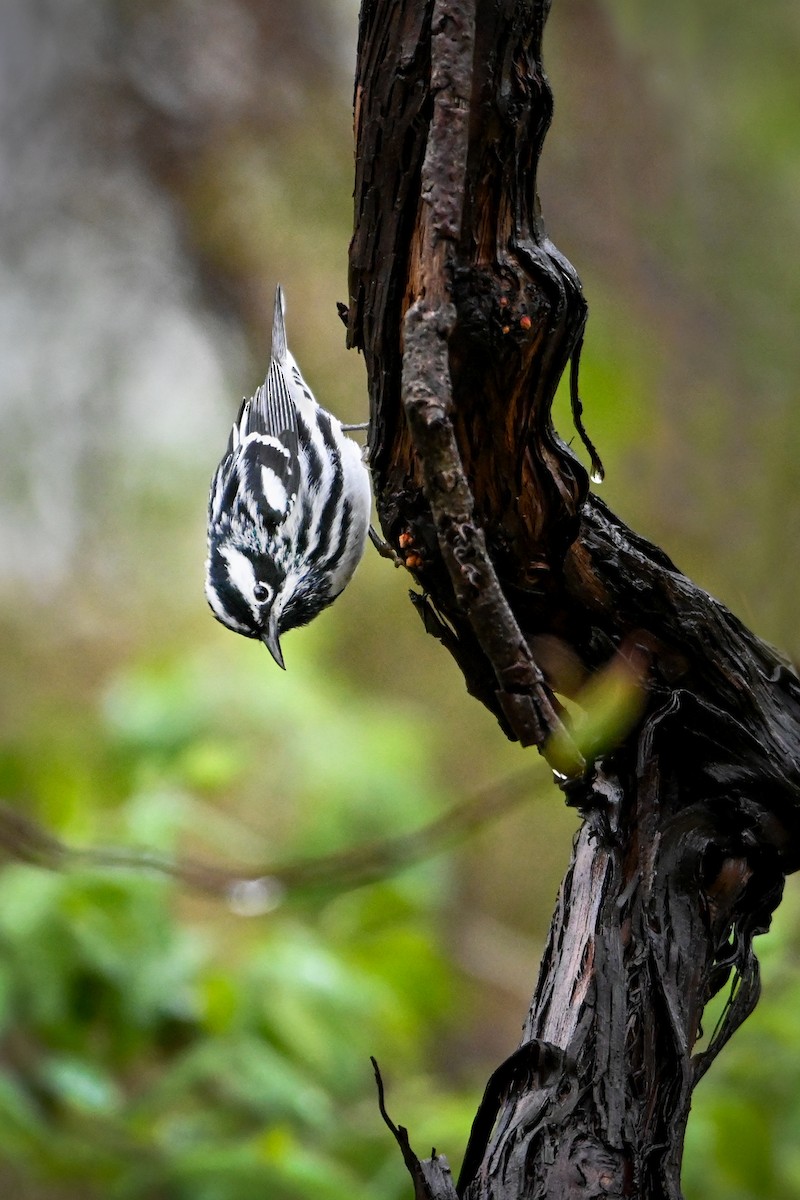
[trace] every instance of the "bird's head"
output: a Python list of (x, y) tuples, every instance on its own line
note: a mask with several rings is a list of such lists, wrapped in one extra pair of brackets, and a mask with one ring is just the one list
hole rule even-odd
[(280, 555), (255, 546), (242, 545), (230, 532), (210, 536), (206, 572), (205, 593), (214, 616), (228, 628), (247, 637), (260, 639), (266, 645), (277, 664), (284, 670), (284, 662), (279, 642), (286, 573), (280, 565)]

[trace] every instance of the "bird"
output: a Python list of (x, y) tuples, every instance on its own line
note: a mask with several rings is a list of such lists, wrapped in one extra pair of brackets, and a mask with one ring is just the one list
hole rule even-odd
[(265, 380), (250, 399), (244, 399), (210, 488), (205, 593), (213, 615), (231, 631), (263, 642), (280, 668), (286, 669), (280, 639), (286, 631), (306, 624), (338, 597), (353, 575), (363, 555), (370, 526), (371, 493), (370, 476), (359, 445), (347, 435), (341, 422), (317, 403), (286, 343), (284, 290), (278, 285), (275, 298), (270, 365)]

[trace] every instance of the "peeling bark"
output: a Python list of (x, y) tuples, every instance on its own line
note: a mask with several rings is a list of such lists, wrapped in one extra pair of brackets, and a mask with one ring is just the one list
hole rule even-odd
[[(536, 169), (553, 102), (541, 62), (541, 37), (548, 5), (539, 0), (364, 0), (360, 23), (356, 95), (355, 230), (351, 246), (348, 342), (365, 354), (371, 398), (370, 456), (383, 533), (424, 590), (413, 598), (427, 629), (455, 656), (469, 690), (493, 713), (508, 736), (539, 747), (565, 775), (564, 792), (585, 818), (561, 892), (520, 1052), (495, 1072), (476, 1119), (457, 1192), (468, 1199), (601, 1196), (679, 1197), (682, 1142), (693, 1086), (758, 998), (758, 970), (751, 939), (768, 925), (787, 871), (796, 869), (800, 839), (800, 682), (787, 662), (674, 567), (663, 552), (635, 535), (591, 493), (586, 472), (552, 428), (550, 411), (558, 380), (573, 358), (573, 411), (580, 422), (576, 367), (587, 313), (577, 273), (546, 237), (536, 194)], [(642, 680), (642, 713), (618, 743), (585, 763), (565, 732), (557, 694), (622, 658)], [(702, 1052), (696, 1051), (704, 1006), (730, 979), (735, 985), (721, 1026)], [(422, 1175), (430, 1197), (452, 1194), (448, 1186)]]

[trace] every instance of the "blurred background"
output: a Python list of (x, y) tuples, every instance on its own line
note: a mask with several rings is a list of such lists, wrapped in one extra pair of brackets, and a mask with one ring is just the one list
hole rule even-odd
[[(362, 361), (346, 350), (335, 301), (345, 299), (352, 184), (351, 108), (357, 0), (39, 0), (9, 0), (0, 19), (0, 692), (0, 797), (73, 848), (105, 848), (224, 866), (234, 878), (417, 829), (466, 800), (496, 816), (454, 843), (430, 839), (435, 854), (355, 889), (332, 877), (302, 886), (234, 886), (212, 894), (159, 870), (77, 857), (61, 872), (18, 857), (59, 859), (3, 815), (0, 884), (0, 1192), (24, 1200), (307, 1200), (400, 1199), (410, 1188), (398, 1151), (378, 1116), (369, 1054), (383, 1067), (389, 1110), (422, 1156), (434, 1145), (457, 1167), (486, 1077), (516, 1045), (576, 822), (537, 759), (506, 742), (410, 609), (407, 578), (372, 553), (337, 606), (284, 640), (287, 672), (212, 620), (202, 595), (207, 487), (240, 398), (264, 378), (275, 282), (286, 286), (290, 344), (324, 405), (351, 422), (368, 411)], [(606, 463), (605, 500), (765, 638), (800, 656), (795, 594), (800, 515), (799, 468), (800, 9), (782, 0), (740, 7), (717, 0), (562, 0), (554, 6), (544, 47), (557, 107), (539, 185), (550, 235), (581, 273), (591, 310), (581, 381), (588, 428)], [(690, 1200), (800, 1197), (800, 901), (791, 886), (771, 933), (760, 940), (766, 994), (699, 1090), (688, 1137), (685, 1188)], [(562, 435), (573, 436), (563, 395), (557, 409)]]

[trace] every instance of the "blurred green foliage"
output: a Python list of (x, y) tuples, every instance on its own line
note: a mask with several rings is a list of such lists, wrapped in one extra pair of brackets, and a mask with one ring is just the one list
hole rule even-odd
[[(762, 970), (763, 996), (755, 1011), (698, 1086), (687, 1133), (684, 1172), (684, 1189), (688, 1200), (783, 1200), (800, 1195), (800, 1154), (796, 1134), (800, 1119), (800, 1036), (797, 1018), (800, 1002), (800, 889), (792, 879), (770, 933), (756, 942)], [(705, 1024), (714, 1024), (712, 1014)]]
[[(379, 1055), (388, 1079), (391, 1108), (458, 1148), (469, 1121), (471, 1098), (458, 1099), (435, 1078), (436, 1044), (455, 1013), (454, 973), (436, 926), (450, 871), (443, 862), (421, 864), (365, 889), (307, 897), (277, 896), (278, 907), (261, 915), (239, 916), (233, 893), (227, 906), (196, 898), (158, 870), (88, 866), (59, 873), (10, 862), (0, 876), (0, 1176), (6, 1194), (209, 1198), (402, 1196), (406, 1190), (397, 1150), (378, 1116), (369, 1055)], [(210, 803), (231, 787), (257, 787), (263, 805), (282, 792), (291, 822), (280, 838), (283, 856), (407, 829), (437, 812), (442, 796), (427, 772), (431, 737), (411, 715), (338, 695), (300, 665), (280, 693), (264, 687), (262, 655), (227, 660), (207, 652), (132, 670), (112, 682), (97, 709), (83, 713), (80, 741), (62, 745), (62, 763), (77, 766), (56, 775), (48, 758), (33, 759), (26, 747), (6, 746), (2, 772), (61, 836), (174, 854), (178, 846), (213, 859), (223, 844), (254, 870), (268, 840)], [(407, 745), (414, 744), (417, 764), (412, 788), (402, 769)], [(253, 761), (252, 732), (262, 735), (258, 761)], [(393, 1084), (393, 1064), (403, 1062), (403, 1080)]]
[[(409, 608), (406, 576), (371, 556), (336, 607), (287, 639), (285, 676), (254, 646), (214, 625), (202, 600), (205, 493), (239, 396), (261, 380), (274, 281), (287, 285), (289, 338), (313, 387), (341, 417), (358, 421), (367, 409), (363, 362), (345, 351), (334, 301), (345, 298), (352, 181), (351, 113), (356, 1), (94, 4), (10, 4), (0, 149), (5, 161), (0, 416), (0, 796), (69, 843), (221, 864), (249, 878), (276, 864), (419, 828), (460, 798), (501, 779), (521, 764)], [(361, 889), (203, 895), (157, 869), (85, 862), (59, 873), (9, 857), (0, 873), (0, 1192), (24, 1200), (218, 1200), (407, 1197), (410, 1183), (378, 1113), (369, 1054), (382, 1064), (390, 1112), (422, 1155), (434, 1144), (457, 1165), (485, 1079), (516, 1043), (576, 819), (533, 762), (529, 800), (455, 849)], [(800, 542), (797, 297), (798, 13), (778, 0), (755, 6), (584, 0), (553, 6), (545, 47), (557, 108), (539, 176), (548, 233), (579, 269), (591, 308), (581, 381), (587, 424), (608, 468), (604, 498), (764, 636), (800, 653), (792, 556)], [(764, 999), (699, 1087), (686, 1142), (688, 1200), (769, 1200), (800, 1195), (798, 891), (792, 886), (761, 951)], [(588, 748), (618, 737), (637, 698), (625, 687), (606, 693), (581, 730)], [(563, 387), (554, 412), (562, 436), (573, 436)]]

